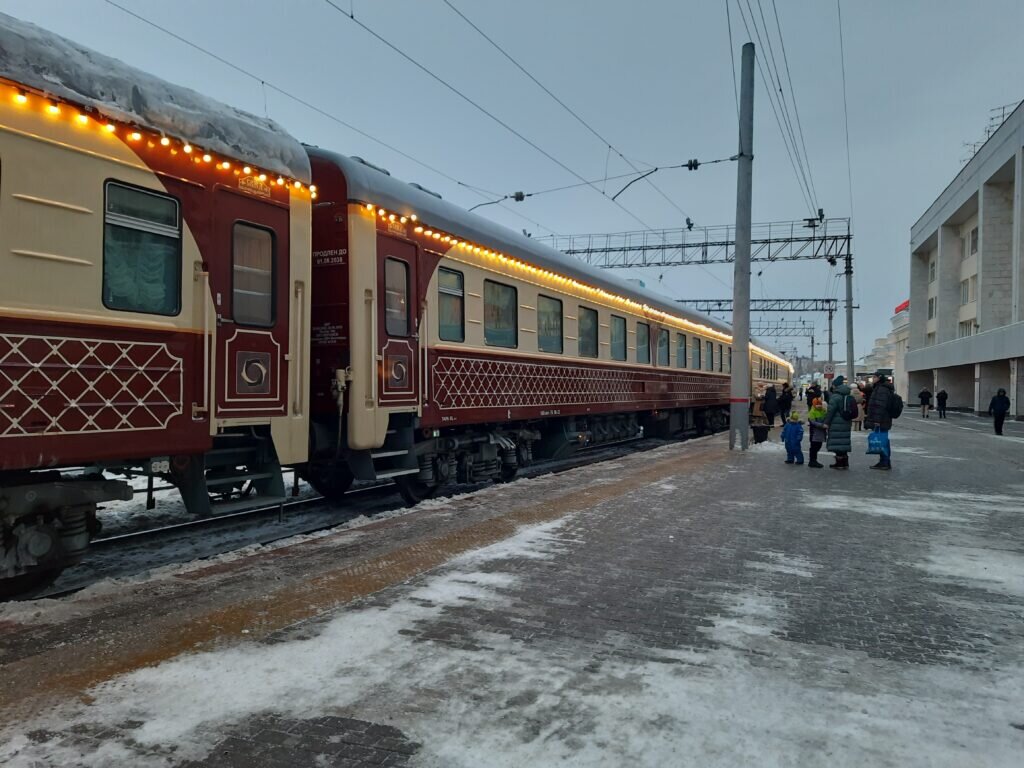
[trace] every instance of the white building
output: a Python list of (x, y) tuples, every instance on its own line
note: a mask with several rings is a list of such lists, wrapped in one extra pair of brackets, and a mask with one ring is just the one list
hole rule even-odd
[(909, 333), (909, 301), (905, 301), (895, 308), (891, 321), (892, 329), (885, 338), (876, 338), (874, 349), (865, 357), (861, 369), (868, 373), (883, 369), (892, 369), (895, 389), (906, 399), (908, 397), (906, 372), (904, 361)]
[(934, 392), (944, 388), (949, 394), (949, 407), (983, 413), (998, 388), (1005, 388), (1011, 400), (1011, 416), (1017, 416), (1024, 407), (1024, 366), (1018, 366), (1024, 355), (1024, 316), (1021, 301), (1024, 276), (1024, 201), (1021, 194), (1021, 182), (1024, 177), (1024, 108), (1018, 107), (954, 178), (911, 229), (911, 247), (909, 349), (904, 360), (912, 396), (926, 386)]

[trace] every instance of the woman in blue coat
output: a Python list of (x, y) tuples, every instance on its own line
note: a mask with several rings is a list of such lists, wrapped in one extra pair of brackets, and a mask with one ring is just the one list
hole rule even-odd
[(835, 462), (829, 467), (835, 469), (849, 469), (849, 460), (848, 455), (851, 450), (851, 422), (842, 417), (842, 411), (851, 391), (843, 376), (837, 376), (832, 388), (833, 396), (829, 397), (827, 413), (823, 421), (828, 429), (827, 449), (835, 454)]

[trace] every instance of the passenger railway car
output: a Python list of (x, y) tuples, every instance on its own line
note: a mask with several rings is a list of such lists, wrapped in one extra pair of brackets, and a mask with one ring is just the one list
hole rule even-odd
[[(506, 480), (534, 459), (645, 434), (717, 430), (726, 424), (732, 350), (729, 327), (477, 217), (362, 160), (303, 146), (272, 122), (228, 107), (7, 16), (0, 15), (0, 374), (0, 587), (10, 594), (41, 583), (81, 557), (99, 526), (98, 505), (132, 497), (131, 477), (158, 478), (175, 486), (194, 515), (282, 500), (282, 465), (297, 468), (323, 495), (337, 500), (354, 480), (393, 479), (410, 503), (430, 495), (447, 481)], [(753, 389), (790, 379), (789, 364), (768, 349), (751, 346)]]

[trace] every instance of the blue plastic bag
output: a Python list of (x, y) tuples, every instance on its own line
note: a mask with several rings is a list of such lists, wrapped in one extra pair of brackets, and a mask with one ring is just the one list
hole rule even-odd
[(888, 457), (890, 454), (890, 445), (888, 431), (883, 431), (877, 428), (868, 435), (868, 448), (866, 453), (870, 455), (878, 455)]

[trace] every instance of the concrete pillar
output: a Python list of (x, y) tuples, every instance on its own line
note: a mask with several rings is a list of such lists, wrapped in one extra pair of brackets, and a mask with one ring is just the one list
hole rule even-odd
[(976, 410), (975, 403), (975, 365), (963, 365), (937, 369), (934, 393), (938, 393), (941, 389), (945, 389), (948, 395), (947, 408), (951, 410), (966, 411), (972, 412)]
[(1010, 383), (1010, 368), (1008, 359), (976, 364), (976, 387), (975, 410), (979, 415), (987, 412), (989, 402), (999, 388), (1007, 390), (1008, 396), (1011, 390)]
[(913, 253), (911, 258), (909, 328), (908, 349), (913, 350), (924, 348), (926, 341), (926, 337), (928, 290), (928, 266), (932, 253), (929, 249), (921, 252)]
[(1013, 292), (1013, 268), (1011, 256), (1013, 241), (1013, 183), (984, 183), (981, 188), (979, 204), (979, 241), (978, 322), (982, 331), (990, 330), (1011, 323)]
[(1022, 253), (1024, 253), (1024, 195), (1022, 195), (1022, 180), (1024, 180), (1024, 149), (1019, 148), (1015, 154), (1013, 189), (1013, 209), (1011, 266), (1012, 276), (1012, 322), (1019, 322), (1024, 319), (1024, 311), (1021, 306), (1024, 293), (1024, 287), (1021, 283), (1024, 279), (1024, 267), (1022, 267)]
[(936, 342), (941, 343), (956, 339), (958, 335), (960, 292), (961, 239), (957, 226), (943, 226), (939, 228), (937, 266), (937, 279), (938, 285), (936, 319)]
[(1018, 375), (1020, 358), (1013, 358), (1008, 361), (1009, 367), (1009, 386), (1007, 392), (1011, 403), (1009, 415), (1016, 419), (1020, 419), (1021, 415), (1018, 406), (1020, 402), (1019, 395), (1019, 390), (1020, 384)]

